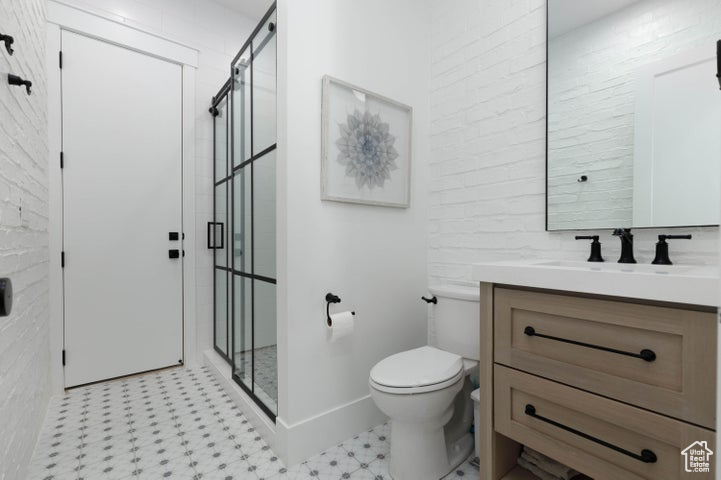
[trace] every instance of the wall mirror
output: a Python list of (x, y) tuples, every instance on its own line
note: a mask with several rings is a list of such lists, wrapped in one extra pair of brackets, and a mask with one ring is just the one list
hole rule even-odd
[(717, 0), (548, 0), (547, 63), (547, 230), (718, 225), (721, 206), (721, 94), (717, 71), (716, 41), (721, 38), (721, 6)]

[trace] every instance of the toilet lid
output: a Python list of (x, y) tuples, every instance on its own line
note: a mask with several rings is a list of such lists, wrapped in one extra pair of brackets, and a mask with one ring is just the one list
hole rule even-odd
[(377, 384), (391, 387), (410, 388), (432, 385), (446, 381), (458, 375), (463, 369), (463, 360), (461, 356), (428, 346), (425, 346), (390, 356), (381, 361), (373, 367), (370, 373), (371, 380)]

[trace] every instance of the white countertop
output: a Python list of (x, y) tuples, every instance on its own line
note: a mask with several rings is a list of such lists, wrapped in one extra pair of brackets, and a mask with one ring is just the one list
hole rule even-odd
[(574, 292), (707, 306), (718, 306), (721, 293), (719, 286), (719, 268), (715, 266), (625, 264), (543, 260), (529, 261), (498, 262), (478, 263), (473, 265), (473, 280), (477, 281)]

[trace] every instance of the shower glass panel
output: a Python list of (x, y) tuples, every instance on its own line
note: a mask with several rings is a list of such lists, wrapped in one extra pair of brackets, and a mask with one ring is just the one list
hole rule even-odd
[(252, 346), (252, 341), (253, 325), (252, 321), (253, 313), (253, 280), (239, 275), (234, 275), (234, 295), (233, 304), (235, 309), (234, 316), (235, 320), (234, 327), (234, 343), (235, 349), (233, 378), (246, 387), (252, 384), (253, 367)]
[(276, 68), (276, 17), (274, 4), (231, 64), (231, 74), (224, 102), (214, 97), (215, 117), (215, 236), (220, 235), (218, 224), (224, 223), (226, 241), (223, 249), (215, 248), (215, 348), (222, 353), (233, 368), (233, 378), (273, 421), (277, 413), (276, 286)]
[(230, 106), (228, 96), (231, 83), (227, 82), (213, 99), (210, 112), (213, 116), (214, 144), (214, 161), (213, 165), (214, 193), (214, 223), (209, 226), (208, 237), (209, 247), (214, 248), (214, 346), (215, 350), (229, 361), (231, 357), (231, 305), (230, 298), (231, 274), (230, 270), (228, 241), (230, 237), (229, 222), (230, 179), (228, 170), (229, 142), (229, 130), (230, 126), (229, 115)]
[(277, 356), (276, 333), (276, 284), (254, 279), (255, 320), (254, 343), (253, 355), (254, 359), (254, 391), (257, 397), (273, 412), (277, 412), (278, 391), (277, 386)]
[(276, 144), (276, 38), (275, 31), (276, 19), (274, 13), (264, 24), (259, 35), (252, 40), (253, 58), (253, 79), (252, 83), (253, 103), (252, 119), (253, 123), (253, 154), (257, 155)]
[(251, 105), (250, 101), (251, 95), (251, 83), (250, 52), (243, 52), (233, 65), (232, 70), (233, 85), (232, 92), (233, 124), (235, 130), (233, 133), (233, 168), (236, 168), (251, 157)]
[[(221, 351), (226, 357), (230, 356), (229, 299), (230, 274), (227, 268), (227, 243), (223, 242), (223, 248), (215, 249), (215, 330), (215, 347)], [(228, 182), (224, 181), (215, 187), (216, 234), (221, 234), (221, 229), (217, 226), (221, 224), (225, 227), (228, 223), (227, 220)]]

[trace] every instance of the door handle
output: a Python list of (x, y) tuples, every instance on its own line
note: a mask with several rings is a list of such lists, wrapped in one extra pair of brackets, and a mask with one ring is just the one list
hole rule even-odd
[(716, 76), (718, 80), (720, 88), (721, 88), (721, 40), (717, 40), (717, 47), (716, 51), (717, 57), (717, 72)]
[[(207, 222), (207, 249), (224, 249), (224, 239), (225, 235), (223, 222)], [(216, 226), (220, 226), (220, 243), (217, 242), (217, 231)]]

